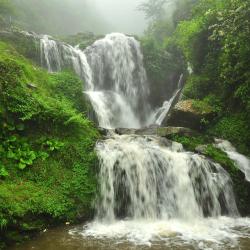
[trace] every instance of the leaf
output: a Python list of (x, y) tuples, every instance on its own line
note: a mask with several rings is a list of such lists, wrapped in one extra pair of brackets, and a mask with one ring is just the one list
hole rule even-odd
[(19, 169), (23, 170), (28, 166), (26, 164), (19, 162), (18, 167)]
[(0, 177), (5, 177), (9, 176), (9, 174), (5, 168), (1, 163), (0, 166)]
[(45, 160), (49, 157), (49, 154), (45, 152), (42, 152), (42, 151), (38, 153), (38, 158), (41, 158), (43, 162)]
[(13, 135), (14, 136), (9, 137), (8, 141), (10, 142), (14, 142), (17, 141), (17, 137)]
[(30, 160), (34, 161), (37, 157), (36, 152), (32, 151), (30, 151), (29, 154)]
[(19, 131), (23, 131), (25, 128), (24, 124), (22, 122), (20, 125), (19, 123), (16, 127), (17, 130)]
[(7, 158), (10, 159), (16, 159), (16, 154), (12, 151), (11, 150), (7, 152)]
[(30, 159), (20, 159), (20, 163), (23, 164), (28, 165), (32, 165), (33, 161)]
[(7, 128), (9, 131), (14, 131), (15, 130), (15, 126), (13, 125), (8, 125)]

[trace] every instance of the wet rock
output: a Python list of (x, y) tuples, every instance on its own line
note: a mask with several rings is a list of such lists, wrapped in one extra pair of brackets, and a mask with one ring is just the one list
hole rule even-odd
[(102, 136), (108, 136), (110, 132), (110, 130), (105, 128), (99, 127), (97, 128), (99, 132)]
[(33, 83), (27, 83), (27, 86), (31, 89), (37, 89), (37, 85), (36, 85)]
[(198, 132), (188, 128), (180, 127), (167, 127), (151, 126), (151, 127), (139, 129), (135, 129), (119, 128), (115, 129), (115, 133), (119, 134), (120, 135), (153, 135), (163, 137), (167, 137), (171, 135), (175, 135), (176, 134), (184, 136), (195, 136), (199, 134)]
[(180, 127), (185, 127), (197, 130), (201, 130), (203, 128), (202, 121), (207, 121), (211, 120), (214, 116), (212, 109), (200, 110), (194, 107), (194, 101), (192, 100), (185, 100), (178, 102), (173, 108), (164, 122), (166, 124), (169, 126)]
[(115, 129), (115, 133), (117, 133), (119, 135), (129, 135), (136, 134), (137, 129), (122, 128), (117, 128)]
[(199, 134), (198, 132), (188, 128), (182, 127), (161, 127), (157, 129), (157, 135), (163, 137), (167, 137), (173, 135), (190, 136), (197, 136)]
[(195, 152), (200, 153), (198, 154), (206, 155), (207, 145), (199, 145), (195, 148)]

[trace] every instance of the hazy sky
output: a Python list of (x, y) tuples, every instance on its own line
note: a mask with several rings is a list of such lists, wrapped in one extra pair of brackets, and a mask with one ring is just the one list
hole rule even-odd
[(147, 25), (147, 23), (144, 17), (143, 13), (137, 11), (136, 8), (143, 0), (89, 0), (89, 3), (93, 3), (100, 13), (100, 16), (105, 19), (105, 20), (110, 26), (108, 31), (128, 33), (129, 34), (142, 34)]
[(17, 5), (19, 22), (24, 24), (24, 27), (28, 30), (32, 30), (39, 33), (45, 33), (55, 35), (70, 34), (74, 34), (78, 32), (91, 31), (97, 34), (101, 34), (113, 32), (120, 32), (133, 35), (142, 35), (144, 30), (147, 28), (147, 22), (144, 17), (144, 13), (140, 12), (136, 9), (140, 3), (147, 1), (145, 0), (11, 0)]

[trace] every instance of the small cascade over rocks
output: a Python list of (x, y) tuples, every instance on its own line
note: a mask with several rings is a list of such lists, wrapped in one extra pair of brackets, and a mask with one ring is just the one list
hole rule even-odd
[(84, 80), (86, 84), (86, 88), (91, 89), (92, 87), (92, 73), (88, 63), (85, 53), (77, 47), (73, 47), (70, 45), (60, 42), (53, 40), (49, 35), (43, 35), (40, 39), (41, 65), (47, 68), (49, 72), (57, 72), (69, 68), (75, 71), (78, 76), (83, 80)]
[(183, 74), (181, 74), (177, 85), (177, 89), (173, 94), (173, 95), (170, 100), (164, 102), (162, 106), (156, 110), (152, 117), (152, 122), (157, 125), (161, 126), (169, 113), (171, 109), (180, 99), (183, 87)]
[(153, 136), (145, 136), (127, 135), (119, 136), (115, 135), (109, 139), (98, 143), (96, 149), (101, 163), (101, 167), (99, 176), (100, 184), (100, 198), (97, 210), (97, 219), (110, 222), (118, 218), (145, 219), (155, 219), (167, 220), (175, 218), (186, 220), (192, 220), (209, 216), (214, 216), (226, 215), (237, 216), (238, 214), (233, 192), (231, 179), (227, 172), (218, 164), (213, 163), (202, 156), (195, 154), (184, 152), (181, 144), (169, 141), (166, 139)]
[(216, 141), (215, 146), (226, 152), (229, 158), (233, 160), (236, 164), (236, 165), (245, 175), (246, 180), (249, 182), (250, 182), (250, 159), (247, 157), (237, 152), (236, 148), (228, 141), (219, 139), (216, 139)]

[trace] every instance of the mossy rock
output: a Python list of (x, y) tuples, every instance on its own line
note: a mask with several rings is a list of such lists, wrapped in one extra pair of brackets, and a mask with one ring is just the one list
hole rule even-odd
[(180, 127), (185, 127), (196, 130), (202, 130), (204, 127), (205, 123), (206, 123), (213, 119), (215, 115), (212, 109), (208, 106), (207, 105), (203, 107), (197, 105), (197, 101), (193, 100), (184, 100), (178, 102), (171, 111), (167, 118), (168, 119), (164, 122), (169, 126)]

